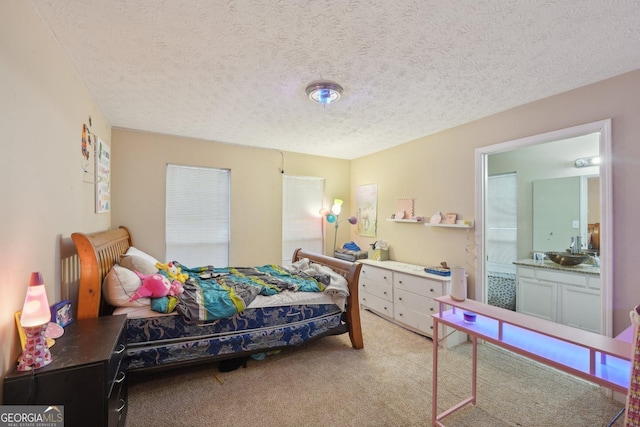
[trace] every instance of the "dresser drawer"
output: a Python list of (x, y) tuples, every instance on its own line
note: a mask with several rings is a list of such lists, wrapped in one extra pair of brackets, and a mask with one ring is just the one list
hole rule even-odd
[(360, 293), (365, 293), (376, 296), (392, 303), (393, 299), (393, 288), (391, 284), (387, 284), (384, 282), (379, 282), (361, 278), (359, 282), (360, 282)]
[(431, 298), (442, 296), (444, 294), (443, 287), (443, 283), (438, 281), (402, 273), (394, 273), (394, 288), (407, 291), (419, 295)]
[(116, 381), (122, 382), (121, 376), (127, 374), (125, 373), (126, 367), (124, 362), (124, 358), (126, 355), (126, 326), (120, 333), (117, 341), (108, 361), (108, 371), (109, 389), (107, 392), (107, 397), (112, 394), (114, 385)]
[(394, 318), (398, 321), (403, 323), (410, 327), (418, 330), (424, 332), (430, 336), (434, 335), (433, 334), (433, 318), (429, 315), (425, 314), (412, 310), (408, 308), (398, 308), (395, 313)]
[(364, 265), (361, 269), (360, 276), (361, 279), (366, 279), (379, 282), (385, 283), (391, 286), (393, 282), (393, 272), (385, 269), (374, 267), (368, 265)]
[(108, 400), (108, 427), (120, 427), (124, 426), (126, 418), (128, 402), (128, 392), (126, 375), (124, 371), (120, 371), (114, 383), (111, 395)]
[(364, 306), (389, 317), (393, 317), (394, 312), (393, 307), (393, 302), (380, 298), (376, 296), (364, 293), (366, 294), (361, 294), (360, 299), (361, 304)]

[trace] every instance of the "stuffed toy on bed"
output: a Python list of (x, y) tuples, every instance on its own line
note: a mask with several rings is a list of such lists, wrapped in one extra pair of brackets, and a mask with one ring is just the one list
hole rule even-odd
[(141, 280), (141, 284), (129, 301), (133, 301), (142, 297), (159, 298), (169, 296), (178, 297), (184, 290), (181, 282), (177, 280), (170, 281), (167, 277), (159, 273), (148, 275), (135, 271), (135, 272)]
[(183, 284), (188, 279), (189, 275), (181, 272), (181, 267), (177, 265), (173, 262), (164, 263), (157, 262), (156, 267), (161, 271), (165, 273), (170, 280), (176, 280)]

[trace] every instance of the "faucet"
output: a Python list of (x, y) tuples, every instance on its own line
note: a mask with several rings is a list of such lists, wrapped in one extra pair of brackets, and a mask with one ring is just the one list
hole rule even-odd
[(582, 252), (581, 236), (579, 235), (575, 237), (571, 237), (571, 242), (570, 247), (572, 255), (573, 254), (578, 254)]

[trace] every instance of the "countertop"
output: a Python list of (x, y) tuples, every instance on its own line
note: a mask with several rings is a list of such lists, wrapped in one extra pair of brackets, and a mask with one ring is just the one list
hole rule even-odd
[(578, 273), (595, 276), (600, 276), (600, 268), (589, 264), (581, 264), (574, 266), (562, 266), (549, 260), (539, 261), (531, 259), (524, 259), (512, 262), (516, 265), (538, 268)]

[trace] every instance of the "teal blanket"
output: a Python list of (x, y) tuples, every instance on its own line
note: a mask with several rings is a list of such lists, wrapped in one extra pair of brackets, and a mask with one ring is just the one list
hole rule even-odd
[(188, 277), (184, 284), (184, 293), (180, 295), (176, 310), (189, 322), (205, 322), (231, 316), (244, 310), (259, 294), (265, 296), (274, 295), (283, 291), (323, 292), (329, 282), (329, 276), (319, 276), (295, 275), (291, 274), (281, 266), (271, 264), (258, 267), (238, 267), (216, 268), (208, 266), (189, 268), (175, 262)]

